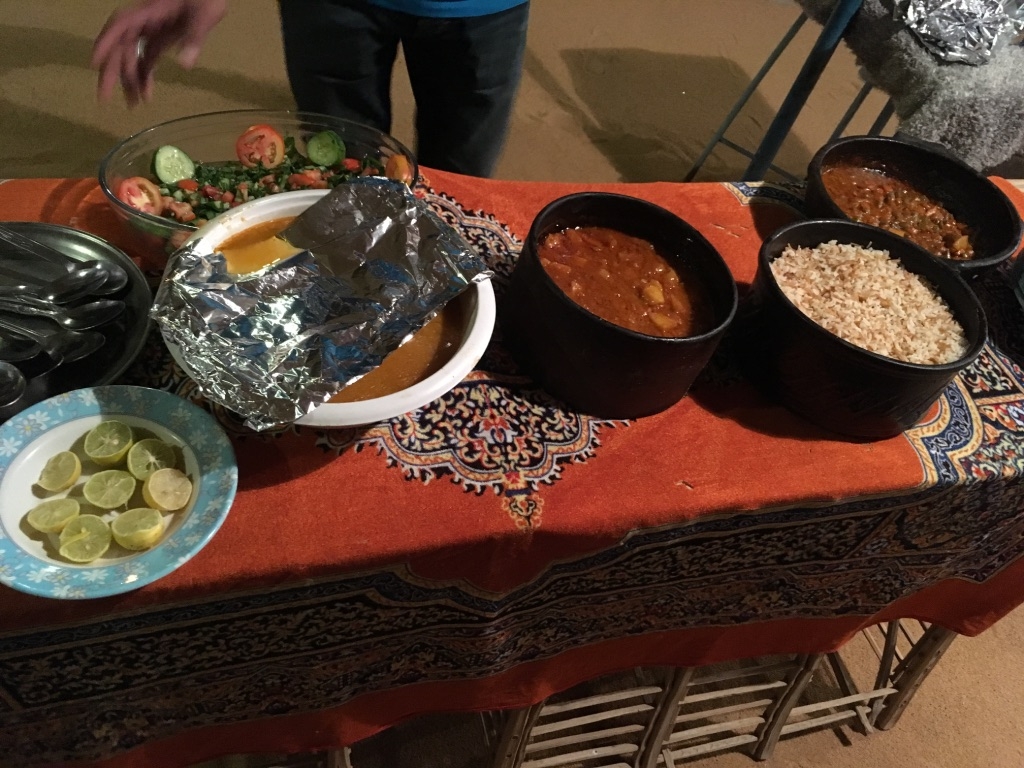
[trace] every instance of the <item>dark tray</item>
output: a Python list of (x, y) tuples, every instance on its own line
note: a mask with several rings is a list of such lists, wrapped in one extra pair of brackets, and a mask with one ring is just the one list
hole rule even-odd
[[(32, 376), (33, 362), (16, 363), (30, 378), (25, 394), (14, 404), (0, 409), (0, 423), (34, 403), (71, 390), (112, 383), (121, 376), (142, 350), (150, 327), (149, 312), (152, 301), (152, 293), (141, 270), (126, 254), (97, 236), (61, 225), (32, 222), (4, 222), (5, 226), (27, 237), (35, 239), (79, 261), (95, 260), (119, 265), (128, 274), (128, 285), (116, 294), (105, 298), (115, 298), (125, 301), (125, 311), (111, 322), (97, 329), (106, 336), (106, 344), (95, 353), (76, 362), (60, 366), (42, 375)], [(0, 261), (6, 258), (0, 248)]]

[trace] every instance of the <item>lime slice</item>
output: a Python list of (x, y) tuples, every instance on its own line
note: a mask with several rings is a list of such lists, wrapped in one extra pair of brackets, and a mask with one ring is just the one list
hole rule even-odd
[(135, 443), (130, 449), (127, 455), (127, 468), (130, 473), (139, 480), (145, 480), (154, 472), (160, 469), (173, 468), (176, 462), (174, 450), (170, 445), (158, 439), (148, 438)]
[(162, 512), (176, 511), (185, 507), (191, 498), (192, 490), (192, 483), (184, 473), (177, 469), (170, 468), (156, 470), (144, 483), (142, 491), (143, 498), (148, 505)]
[(131, 428), (122, 422), (115, 420), (106, 420), (99, 424), (87, 433), (84, 443), (84, 451), (87, 456), (101, 466), (111, 466), (123, 460), (133, 443), (133, 434)]
[(150, 548), (158, 542), (163, 532), (163, 520), (159, 511), (149, 508), (133, 508), (119, 515), (110, 525), (111, 530), (114, 540), (125, 549), (134, 550), (145, 550)]
[(125, 505), (134, 493), (136, 486), (136, 479), (129, 473), (122, 470), (106, 470), (94, 474), (84, 485), (82, 491), (86, 501), (99, 508), (108, 510)]
[(54, 455), (46, 462), (38, 480), (38, 485), (48, 492), (58, 492), (71, 488), (81, 475), (81, 463), (77, 455), (70, 451), (63, 451)]
[(68, 498), (46, 500), (33, 508), (27, 515), (27, 521), (30, 526), (43, 533), (59, 533), (64, 529), (67, 523), (79, 515), (80, 505), (76, 499)]
[(102, 518), (92, 515), (79, 515), (70, 521), (64, 528), (59, 537), (59, 554), (67, 560), (78, 563), (88, 563), (102, 556), (110, 546), (112, 536), (109, 526)]

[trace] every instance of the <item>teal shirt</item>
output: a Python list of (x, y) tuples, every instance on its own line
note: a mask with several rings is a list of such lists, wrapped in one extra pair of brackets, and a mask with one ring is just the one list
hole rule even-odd
[(370, 3), (386, 9), (423, 17), (444, 18), (459, 18), (481, 16), (501, 12), (524, 3), (527, 0), (369, 0)]

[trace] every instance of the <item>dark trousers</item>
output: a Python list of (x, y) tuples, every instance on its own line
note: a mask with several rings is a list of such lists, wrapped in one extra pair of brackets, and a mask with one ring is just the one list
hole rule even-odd
[(520, 77), (527, 30), (528, 3), (492, 15), (452, 19), (423, 18), (379, 8), (362, 0), (282, 0), (279, 4), (288, 76), (298, 109), (343, 117), (390, 132), (392, 116), (390, 98), (391, 77), (399, 43), (403, 50), (416, 105), (417, 160), (425, 166), (477, 176), (489, 176), (497, 163), (506, 134)]

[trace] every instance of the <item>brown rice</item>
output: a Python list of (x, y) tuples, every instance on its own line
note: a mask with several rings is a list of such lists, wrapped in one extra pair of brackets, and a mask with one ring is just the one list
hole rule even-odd
[(901, 361), (929, 365), (950, 363), (961, 358), (967, 352), (967, 338), (946, 303), (927, 280), (906, 270), (897, 259), (890, 258), (888, 251), (838, 243), (834, 240), (814, 248), (787, 247), (771, 264), (773, 274), (783, 292), (809, 318), (832, 333), (851, 343), (875, 353)]

